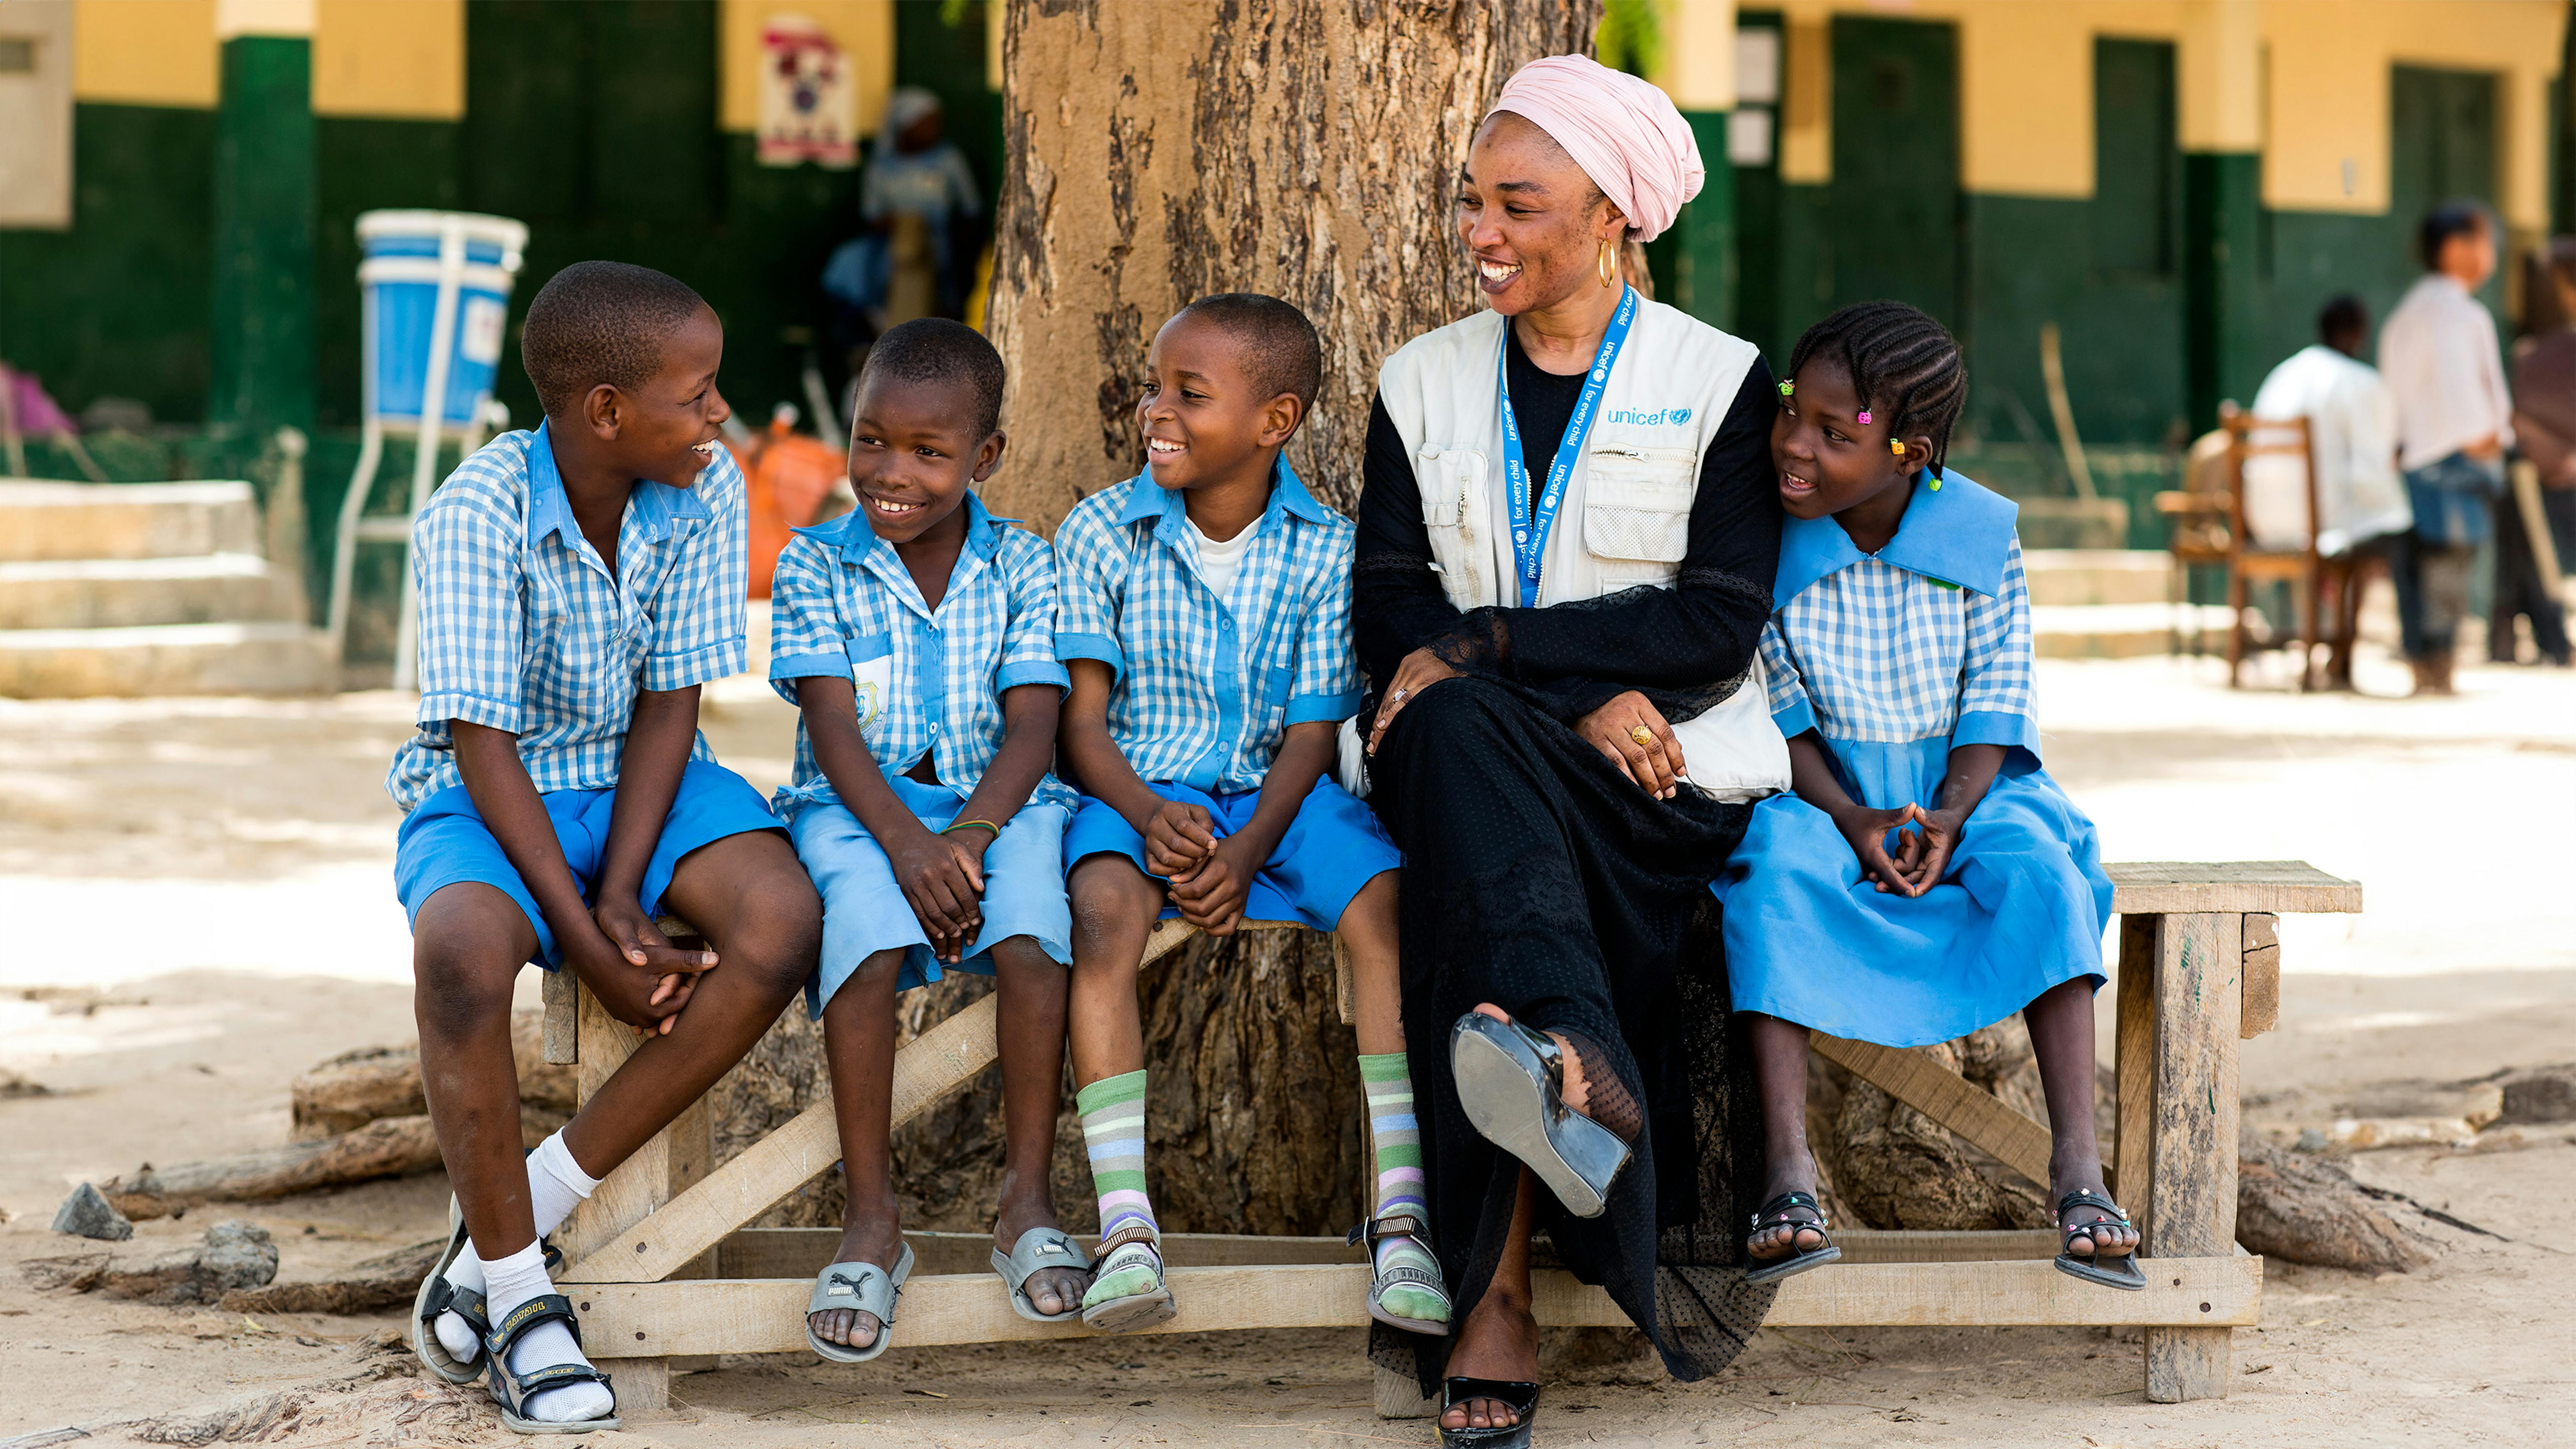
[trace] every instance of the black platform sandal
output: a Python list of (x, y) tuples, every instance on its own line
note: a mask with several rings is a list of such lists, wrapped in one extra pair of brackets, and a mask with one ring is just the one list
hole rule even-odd
[[(1791, 1251), (1787, 1257), (1767, 1259), (1748, 1257), (1754, 1265), (1746, 1275), (1746, 1283), (1757, 1285), (1772, 1283), (1840, 1260), (1841, 1254), (1830, 1238), (1828, 1219), (1814, 1195), (1793, 1190), (1770, 1199), (1752, 1217), (1749, 1236), (1783, 1225), (1801, 1231), (1811, 1231), (1824, 1240), (1822, 1246), (1802, 1252), (1795, 1247), (1797, 1232), (1791, 1233)], [(1814, 1214), (1812, 1219), (1790, 1216), (1798, 1208)]]
[[(556, 1364), (521, 1375), (509, 1368), (508, 1354), (519, 1338), (533, 1328), (547, 1322), (565, 1323), (579, 1349), (582, 1331), (570, 1300), (562, 1294), (546, 1294), (522, 1304), (484, 1337), (488, 1385), (505, 1427), (521, 1435), (573, 1435), (624, 1428), (614, 1406), (615, 1389), (610, 1375), (586, 1363)], [(579, 1382), (596, 1382), (609, 1390), (612, 1402), (608, 1414), (591, 1419), (565, 1422), (534, 1420), (524, 1416), (533, 1395)]]
[(1517, 1422), (1510, 1426), (1454, 1429), (1442, 1425), (1439, 1430), (1441, 1449), (1525, 1449), (1531, 1442), (1530, 1434), (1541, 1386), (1532, 1382), (1488, 1380), (1468, 1377), (1451, 1377), (1443, 1380), (1442, 1413), (1480, 1398), (1501, 1403), (1515, 1414)]
[[(2080, 1188), (2060, 1198), (2057, 1208), (2063, 1250), (2055, 1259), (2055, 1266), (2061, 1271), (2084, 1280), (2127, 1291), (2142, 1291), (2148, 1286), (2145, 1276), (2135, 1260), (2135, 1245), (2114, 1256), (2101, 1253), (2099, 1238), (2092, 1230), (2102, 1225), (2102, 1220), (2070, 1225), (2064, 1221), (2068, 1211), (2079, 1206), (2099, 1209), (2124, 1226), (2130, 1222), (2127, 1212), (2112, 1201), (2088, 1188)], [(2095, 1254), (2080, 1257), (2071, 1253), (2072, 1239), (2080, 1234), (2095, 1244)], [(2117, 1268), (2106, 1265), (2111, 1261), (2121, 1265)]]

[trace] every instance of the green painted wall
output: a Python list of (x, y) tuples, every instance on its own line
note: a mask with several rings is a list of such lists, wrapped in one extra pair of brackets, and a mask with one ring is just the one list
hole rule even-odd
[(60, 402), (75, 412), (103, 395), (135, 399), (163, 418), (195, 419), (203, 416), (210, 379), (207, 323), (211, 313), (211, 189), (215, 123), (212, 111), (83, 103), (74, 109), (74, 223), (68, 231), (0, 230), (0, 356), (37, 375)]

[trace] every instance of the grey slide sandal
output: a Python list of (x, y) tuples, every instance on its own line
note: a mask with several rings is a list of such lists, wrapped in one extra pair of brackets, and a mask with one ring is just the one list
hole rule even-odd
[[(863, 1261), (831, 1264), (819, 1274), (807, 1310), (806, 1337), (810, 1348), (829, 1362), (848, 1364), (870, 1361), (891, 1345), (895, 1302), (915, 1263), (914, 1250), (905, 1242), (892, 1272)], [(863, 1349), (831, 1343), (816, 1336), (809, 1321), (813, 1313), (837, 1309), (865, 1312), (877, 1318), (881, 1326), (875, 1340)]]
[(1082, 1315), (1079, 1291), (1072, 1295), (1072, 1306), (1052, 1316), (1037, 1311), (1024, 1286), (1030, 1277), (1041, 1270), (1066, 1269), (1087, 1273), (1092, 1269), (1092, 1261), (1069, 1235), (1054, 1227), (1037, 1227), (1022, 1233), (1007, 1256), (997, 1247), (991, 1251), (991, 1264), (1009, 1291), (1014, 1311), (1027, 1320), (1045, 1323), (1070, 1321)]

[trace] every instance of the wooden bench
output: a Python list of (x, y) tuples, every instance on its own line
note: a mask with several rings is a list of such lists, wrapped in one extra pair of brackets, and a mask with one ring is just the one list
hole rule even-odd
[[(1783, 1282), (1767, 1323), (1784, 1326), (2137, 1326), (2146, 1329), (2145, 1396), (2160, 1403), (2226, 1394), (2232, 1329), (2259, 1321), (2264, 1263), (2236, 1247), (2238, 1043), (2275, 1025), (2279, 996), (2277, 915), (2361, 910), (2361, 887), (2297, 862), (2111, 865), (2120, 930), (2116, 1036), (2118, 1124), (2111, 1148), (2110, 1183), (2141, 1227), (2145, 1292), (2115, 1292), (2056, 1272), (2054, 1232), (1839, 1232), (1844, 1261)], [(831, 1260), (837, 1229), (746, 1229), (744, 1225), (833, 1165), (841, 1155), (829, 1100), (822, 1100), (720, 1168), (712, 1166), (708, 1111), (702, 1101), (614, 1172), (556, 1237), (570, 1265), (558, 1280), (582, 1313), (589, 1352), (613, 1364), (624, 1405), (649, 1414), (665, 1405), (674, 1361), (720, 1354), (801, 1350), (810, 1278)], [(1339, 1239), (1172, 1233), (1165, 1241), (1179, 1313), (1151, 1333), (1365, 1326), (1368, 1261)], [(1921, 1111), (2038, 1184), (2047, 1184), (2048, 1129), (1952, 1072), (1930, 1053), (1819, 1037), (1816, 1051)], [(1081, 1336), (1086, 1329), (1021, 1320), (984, 1264), (983, 1234), (908, 1233), (922, 1260), (902, 1297), (900, 1343), (906, 1347)], [(900, 1050), (894, 1067), (893, 1120), (902, 1124), (995, 1060), (994, 999), (988, 994)], [(547, 977), (546, 1060), (574, 1064), (585, 1101), (639, 1041), (563, 974)], [(1628, 1321), (1606, 1294), (1557, 1269), (1534, 1274), (1536, 1317), (1550, 1326), (1622, 1326)], [(1145, 959), (1158, 960), (1199, 933), (1177, 920), (1157, 926)], [(1379, 1370), (1381, 1412), (1411, 1409), (1417, 1390)], [(1350, 971), (1339, 961), (1341, 1015), (1350, 1019)]]

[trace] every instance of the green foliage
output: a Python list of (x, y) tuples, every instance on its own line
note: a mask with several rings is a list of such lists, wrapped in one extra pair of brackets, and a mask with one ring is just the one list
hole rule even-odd
[(1597, 59), (1604, 65), (1648, 79), (1662, 67), (1664, 43), (1656, 0), (1606, 0), (1595, 38)]

